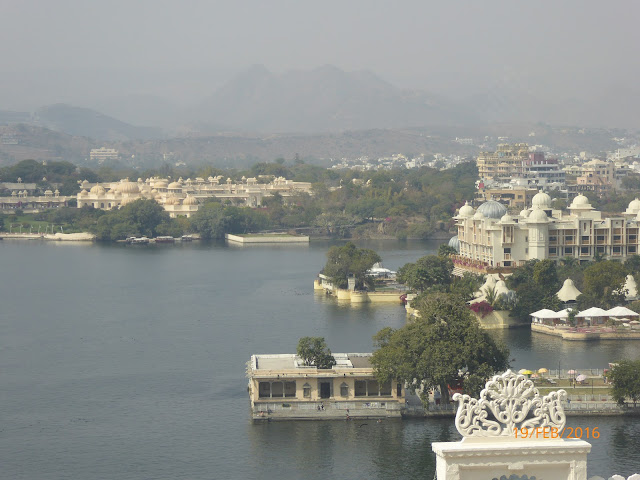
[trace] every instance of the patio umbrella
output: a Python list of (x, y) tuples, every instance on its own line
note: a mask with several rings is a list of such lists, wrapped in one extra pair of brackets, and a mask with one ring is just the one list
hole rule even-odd
[(529, 376), (529, 375), (533, 374), (533, 371), (527, 369), (523, 369), (519, 371), (519, 373), (525, 375)]
[(587, 376), (583, 374), (576, 376), (576, 381), (581, 382), (587, 379)]
[(548, 373), (548, 369), (544, 368), (540, 368), (539, 370), (538, 368), (538, 373), (542, 374), (547, 373)]
[(578, 373), (577, 371), (572, 369), (573, 370), (569, 370), (567, 373), (571, 375), (574, 375)]
[(539, 378), (539, 375), (537, 373), (533, 373), (531, 376), (531, 378)]

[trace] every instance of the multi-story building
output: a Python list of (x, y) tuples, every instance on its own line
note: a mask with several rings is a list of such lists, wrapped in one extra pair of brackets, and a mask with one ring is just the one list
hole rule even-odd
[(571, 256), (581, 261), (591, 261), (598, 257), (623, 260), (630, 256), (638, 254), (640, 219), (640, 200), (636, 199), (631, 202), (625, 212), (614, 217), (602, 218), (601, 212), (594, 210), (586, 196), (580, 194), (573, 199), (568, 214), (552, 209), (550, 195), (540, 192), (532, 199), (532, 208), (523, 210), (519, 215), (509, 215), (504, 205), (494, 201), (485, 202), (475, 210), (467, 203), (454, 218), (458, 229), (458, 235), (452, 241), (460, 253), (453, 259), (457, 267), (474, 271), (488, 271), (500, 267), (516, 267), (531, 259), (560, 259)]
[(102, 163), (106, 160), (116, 160), (119, 158), (119, 154), (118, 150), (104, 147), (96, 149), (90, 149), (90, 160), (99, 162), (97, 163)]
[(523, 143), (517, 144), (500, 144), (495, 152), (481, 152), (477, 158), (477, 164), (479, 172), (480, 179), (494, 179), (503, 180), (522, 175), (522, 170), (523, 162), (529, 158), (529, 148), (527, 144)]
[(552, 185), (564, 186), (565, 182), (565, 171), (561, 169), (557, 159), (553, 158), (546, 158), (543, 152), (532, 152), (527, 159), (522, 162), (522, 174), (523, 178), (534, 180), (531, 184), (548, 187)]

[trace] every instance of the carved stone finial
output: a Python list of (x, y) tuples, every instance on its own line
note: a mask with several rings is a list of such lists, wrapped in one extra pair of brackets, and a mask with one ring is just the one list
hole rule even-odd
[(468, 395), (455, 394), (452, 399), (459, 402), (455, 423), (457, 429), (463, 437), (514, 437), (516, 429), (557, 429), (556, 432), (561, 432), (566, 423), (566, 419), (561, 401), (566, 398), (566, 392), (562, 390), (555, 391), (545, 396), (541, 396), (531, 380), (508, 369), (503, 375), (497, 375), (487, 382), (478, 399), (472, 398)]

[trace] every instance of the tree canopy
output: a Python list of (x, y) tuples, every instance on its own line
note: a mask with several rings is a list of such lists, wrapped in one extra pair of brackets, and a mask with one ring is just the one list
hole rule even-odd
[(349, 275), (355, 277), (355, 285), (357, 289), (362, 289), (367, 284), (372, 287), (372, 283), (365, 273), (375, 264), (381, 261), (380, 256), (373, 250), (356, 247), (352, 242), (348, 242), (343, 246), (332, 246), (327, 253), (327, 262), (324, 268), (323, 273), (330, 278), (331, 282), (339, 288), (347, 288)]
[(632, 361), (626, 360), (620, 362), (612, 368), (608, 378), (610, 379), (613, 385), (611, 392), (614, 399), (619, 405), (624, 405), (626, 399), (630, 399), (633, 403), (635, 407), (640, 398), (640, 360)]
[(420, 292), (426, 291), (435, 287), (440, 287), (445, 290), (452, 282), (453, 263), (449, 257), (443, 256), (428, 255), (420, 258), (414, 263), (408, 263), (399, 269), (397, 276), (398, 281), (405, 284), (411, 288)]
[(299, 339), (297, 350), (297, 354), (304, 362), (308, 366), (315, 366), (320, 369), (329, 369), (336, 364), (335, 358), (332, 356), (331, 351), (326, 344), (324, 337), (303, 337)]
[(624, 302), (626, 294), (624, 286), (626, 280), (627, 270), (623, 264), (617, 261), (608, 260), (593, 263), (584, 269), (584, 277), (583, 292), (578, 298), (579, 307), (582, 309), (596, 306), (607, 309)]
[(421, 303), (419, 310), (420, 318), (398, 329), (386, 328), (373, 337), (378, 349), (373, 353), (372, 362), (376, 376), (381, 382), (395, 380), (408, 382), (413, 390), (439, 388), (447, 403), (449, 387), (461, 386), (467, 394), (478, 395), (485, 382), (492, 375), (508, 368), (508, 349), (480, 328), (479, 324), (463, 301), (456, 296), (440, 293), (429, 296), (427, 301)]

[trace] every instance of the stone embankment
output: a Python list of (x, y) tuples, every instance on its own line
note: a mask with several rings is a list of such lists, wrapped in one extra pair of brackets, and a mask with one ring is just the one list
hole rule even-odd
[(4, 233), (0, 234), (0, 238), (9, 239), (18, 239), (35, 240), (39, 239), (59, 241), (95, 241), (95, 235), (87, 232), (81, 232), (79, 233), (72, 233), (66, 234), (62, 233), (50, 234), (46, 234), (10, 233)]

